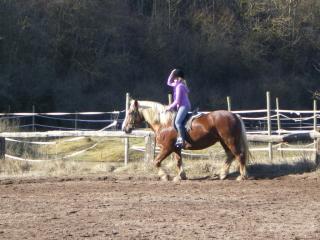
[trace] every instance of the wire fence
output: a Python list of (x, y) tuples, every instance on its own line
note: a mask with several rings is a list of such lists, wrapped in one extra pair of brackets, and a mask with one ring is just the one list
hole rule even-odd
[[(2, 129), (2, 131), (36, 131), (59, 130), (99, 130), (112, 123), (117, 122), (109, 130), (111, 131), (120, 130), (123, 121), (125, 117), (125, 110), (120, 111), (100, 112), (58, 113), (60, 112), (50, 113), (22, 113), (0, 114), (0, 121), (5, 123), (11, 129)], [(279, 110), (272, 109), (270, 118), (271, 122), (271, 134), (302, 133), (314, 130), (314, 121), (316, 121), (317, 128), (320, 117), (320, 111)], [(247, 134), (268, 134), (268, 124), (267, 109), (257, 109), (259, 110), (233, 111), (241, 116), (246, 126)]]
[(2, 131), (37, 131), (60, 130), (80, 130), (84, 131), (95, 130), (99, 130), (113, 123), (117, 123), (107, 130), (119, 130), (124, 119), (125, 115), (125, 110), (121, 111), (103, 112), (81, 112), (73, 113), (61, 112), (39, 113), (14, 113), (0, 114), (0, 120), (3, 124), (2, 128), (7, 125), (7, 129), (2, 129)]

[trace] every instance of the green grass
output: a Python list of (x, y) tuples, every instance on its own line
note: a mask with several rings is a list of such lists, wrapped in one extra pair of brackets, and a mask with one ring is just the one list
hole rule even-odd
[[(66, 160), (72, 159), (70, 160), (89, 162), (123, 162), (124, 156), (124, 140), (117, 138), (82, 138), (78, 140), (72, 141), (67, 141), (71, 138), (65, 138), (61, 139), (56, 139), (57, 145), (52, 145), (40, 146), (37, 151), (41, 152), (47, 155), (48, 159), (60, 159), (66, 157)], [(132, 152), (129, 156), (133, 159), (137, 159), (142, 158), (143, 154), (136, 152)], [(138, 144), (144, 141), (140, 141), (137, 139), (129, 140), (131, 144)], [(83, 152), (74, 156), (68, 157), (67, 156), (83, 150), (87, 150)]]

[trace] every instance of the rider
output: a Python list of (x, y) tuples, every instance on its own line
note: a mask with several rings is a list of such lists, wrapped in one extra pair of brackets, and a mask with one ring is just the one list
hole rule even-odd
[(188, 111), (192, 110), (191, 109), (191, 106), (190, 101), (188, 96), (189, 90), (186, 84), (183, 71), (179, 69), (176, 69), (172, 70), (169, 76), (166, 84), (174, 88), (174, 99), (173, 103), (169, 105), (166, 109), (167, 110), (171, 110), (176, 109), (177, 113), (175, 121), (175, 125), (178, 131), (178, 137), (176, 143), (176, 147), (181, 148), (183, 147), (185, 143), (186, 135), (185, 129), (183, 123), (184, 120), (187, 115)]

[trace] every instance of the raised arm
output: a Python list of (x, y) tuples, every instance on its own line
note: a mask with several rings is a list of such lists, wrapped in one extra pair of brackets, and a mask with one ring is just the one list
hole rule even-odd
[(167, 81), (167, 85), (173, 87), (177, 84), (174, 83), (174, 73), (176, 69), (172, 70), (169, 76)]
[(177, 105), (181, 103), (182, 91), (182, 85), (180, 84), (181, 85), (177, 87), (176, 92), (176, 97), (173, 103), (168, 106), (167, 109), (169, 110), (173, 110), (176, 106), (177, 108)]

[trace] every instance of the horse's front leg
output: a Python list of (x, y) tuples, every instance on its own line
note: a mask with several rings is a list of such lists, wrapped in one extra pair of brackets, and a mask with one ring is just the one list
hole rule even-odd
[(187, 179), (185, 171), (184, 171), (182, 159), (181, 150), (177, 150), (176, 152), (175, 150), (175, 159), (177, 162), (178, 171), (178, 175), (174, 178), (174, 181), (186, 180)]
[(159, 169), (158, 174), (162, 180), (167, 181), (169, 180), (169, 175), (166, 170), (161, 167), (161, 162), (168, 156), (172, 153), (172, 150), (166, 150), (163, 148), (161, 148), (160, 152), (156, 157), (154, 161), (154, 165)]

